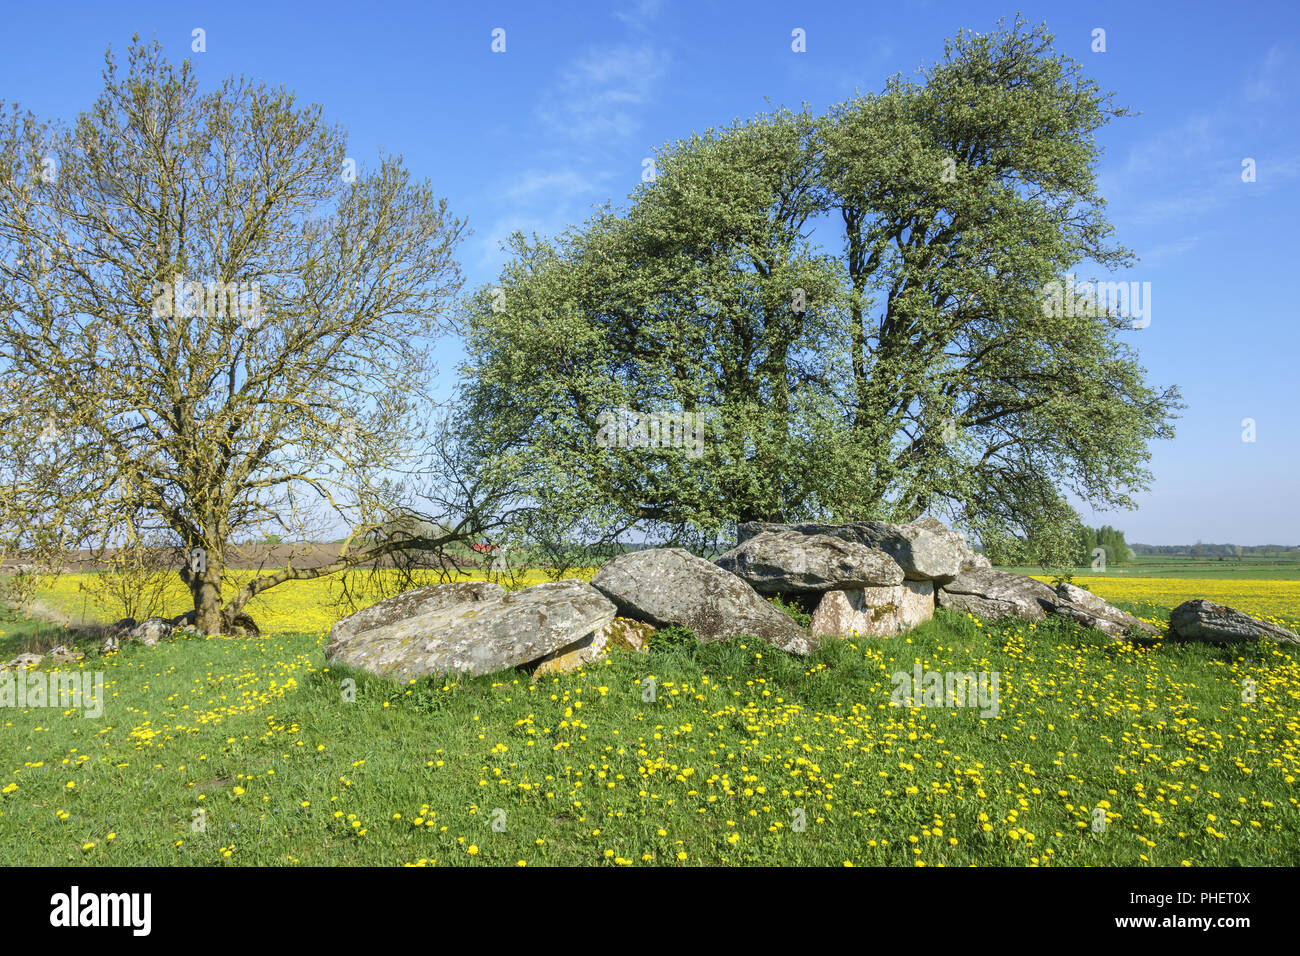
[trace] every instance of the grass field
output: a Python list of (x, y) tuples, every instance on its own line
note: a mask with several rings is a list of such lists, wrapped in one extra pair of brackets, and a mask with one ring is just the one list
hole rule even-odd
[[(323, 636), (338, 614), (329, 580), (286, 584), (253, 605), (263, 639), (188, 638), (100, 657), (92, 645), (79, 671), (106, 675), (104, 716), (50, 708), (0, 709), (0, 862), (48, 864), (609, 864), (1168, 865), (1233, 864), (1294, 865), (1300, 861), (1300, 664), (1295, 651), (1270, 645), (1237, 653), (1207, 647), (1119, 647), (1068, 623), (983, 622), (942, 612), (934, 621), (895, 640), (831, 642), (812, 659), (795, 659), (752, 639), (705, 647), (669, 639), (647, 655), (617, 654), (597, 666), (535, 686), (517, 672), (462, 683), (426, 682), (402, 687), (324, 665)], [(1291, 627), (1300, 623), (1300, 580), (1107, 575), (1077, 575), (1075, 581), (1157, 623), (1181, 600), (1204, 596)], [(996, 673), (1000, 713), (986, 720), (972, 707), (891, 707), (892, 674), (922, 670)], [(112, 621), (121, 609), (93, 604), (80, 575), (65, 575), (41, 596), (42, 605), (74, 619)], [(68, 639), (29, 620), (0, 624), (0, 655)], [(357, 682), (355, 701), (345, 701), (339, 687), (346, 676)], [(180, 614), (186, 596), (178, 590), (162, 613)], [(519, 584), (546, 579), (534, 571)]]
[[(1075, 577), (1119, 578), (1138, 577), (1175, 577), (1268, 580), (1300, 580), (1300, 553), (1280, 552), (1276, 553), (1245, 555), (1240, 559), (1228, 557), (1210, 556), (1198, 558), (1190, 555), (1140, 555), (1133, 561), (1119, 565), (1111, 565), (1102, 573), (1087, 567), (1075, 568)], [(1045, 574), (1044, 569), (1036, 567), (1008, 567), (1004, 570), (1034, 575)]]
[[(400, 686), (324, 666), (321, 634), (276, 634), (256, 640), (188, 638), (83, 661), (81, 670), (106, 674), (105, 709), (100, 719), (53, 708), (0, 710), (0, 856), (5, 864), (466, 864), (1171, 865), (1300, 864), (1300, 664), (1294, 651), (1268, 645), (1238, 653), (1207, 647), (1114, 645), (1069, 623), (987, 623), (941, 611), (936, 620), (892, 641), (831, 641), (811, 659), (792, 658), (753, 639), (708, 646), (666, 639), (647, 655), (620, 653), (586, 670), (534, 685), (523, 675)], [(987, 672), (999, 676), (998, 716), (983, 720), (973, 707), (891, 707), (891, 674), (922, 670)], [(355, 701), (343, 700), (342, 678), (357, 680)], [(1241, 687), (1249, 679), (1258, 690), (1248, 703)]]

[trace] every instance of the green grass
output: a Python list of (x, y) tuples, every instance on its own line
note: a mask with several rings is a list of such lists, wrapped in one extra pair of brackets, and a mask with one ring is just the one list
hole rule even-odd
[[(278, 635), (258, 640), (188, 638), (100, 658), (92, 650), (82, 668), (107, 675), (105, 713), (99, 720), (56, 709), (0, 710), (0, 840), (6, 864), (322, 865), (341, 864), (588, 864), (1045, 865), (1246, 864), (1290, 866), (1300, 862), (1297, 767), (1300, 762), (1300, 671), (1295, 653), (1269, 644), (1240, 655), (1209, 647), (1121, 647), (1065, 622), (987, 624), (942, 612), (935, 620), (895, 640), (832, 641), (812, 659), (793, 658), (752, 639), (702, 647), (676, 635), (645, 655), (621, 653), (585, 671), (534, 685), (523, 674), (403, 686), (325, 666), (320, 636)], [(926, 669), (998, 672), (1001, 713), (985, 721), (974, 709), (890, 707), (891, 675), (918, 662)], [(355, 702), (344, 702), (339, 686), (346, 675), (358, 682)], [(1242, 703), (1241, 683), (1249, 677), (1258, 688), (1254, 702)], [(1109, 814), (1103, 833), (1090, 829), (1098, 805)], [(657, 699), (644, 700), (652, 677)]]
[(18, 654), (30, 652), (42, 653), (59, 644), (70, 646), (79, 642), (79, 646), (84, 647), (94, 643), (61, 626), (26, 618), (12, 619), (9, 615), (0, 614), (0, 664)]
[[(1198, 558), (1190, 556), (1140, 555), (1135, 560), (1119, 565), (1111, 565), (1103, 572), (1094, 571), (1089, 565), (1073, 569), (1074, 577), (1129, 577), (1255, 579), (1292, 581), (1300, 580), (1300, 553), (1288, 553), (1245, 555), (1241, 558), (1210, 556)], [(1002, 570), (1031, 575), (1048, 575), (1052, 573), (1038, 566), (999, 566)]]

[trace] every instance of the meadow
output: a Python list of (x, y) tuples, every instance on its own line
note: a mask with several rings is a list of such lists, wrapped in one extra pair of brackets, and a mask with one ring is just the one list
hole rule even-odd
[[(1076, 577), (1104, 579), (1134, 577), (1168, 577), (1287, 580), (1300, 580), (1300, 552), (1267, 552), (1256, 554), (1247, 554), (1239, 558), (1228, 556), (1209, 555), (1198, 557), (1190, 554), (1168, 555), (1137, 555), (1134, 559), (1122, 564), (1109, 566), (1102, 572), (1087, 566), (1076, 568), (1072, 571)], [(1047, 573), (1040, 567), (1008, 566), (1004, 570), (1033, 575)]]
[[(170, 865), (734, 865), (1295, 865), (1300, 862), (1300, 654), (1272, 644), (1232, 651), (1202, 646), (1114, 644), (1069, 622), (987, 622), (949, 613), (895, 639), (830, 641), (810, 659), (790, 657), (752, 638), (705, 646), (669, 630), (647, 655), (618, 652), (589, 668), (534, 684), (518, 671), (467, 681), (425, 681), (402, 686), (324, 664), (322, 625), (300, 633), (278, 630), (308, 617), (287, 603), (260, 639), (189, 637), (99, 657), (92, 649), (79, 669), (106, 675), (104, 716), (49, 708), (0, 710), (0, 858), (5, 864)], [(998, 714), (983, 720), (975, 707), (894, 707), (894, 674), (924, 671), (997, 674)], [(1300, 602), (1260, 591), (1236, 595), (1236, 607), (1257, 600), (1293, 622)], [(12, 648), (24, 632), (10, 624), (0, 641)]]

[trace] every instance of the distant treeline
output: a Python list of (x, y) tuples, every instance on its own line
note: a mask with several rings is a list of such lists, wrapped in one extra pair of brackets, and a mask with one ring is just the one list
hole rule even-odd
[(1215, 556), (1239, 556), (1261, 554), (1290, 553), (1300, 552), (1300, 546), (1288, 546), (1273, 544), (1254, 546), (1243, 546), (1231, 544), (1207, 544), (1199, 542), (1193, 545), (1159, 545), (1135, 544), (1131, 546), (1133, 551), (1139, 555)]
[[(1068, 550), (1068, 563), (1077, 567), (1093, 565), (1095, 549), (1104, 549), (1106, 566), (1122, 565), (1132, 559), (1133, 554), (1126, 542), (1122, 531), (1108, 525), (1098, 528), (1081, 526), (1076, 529)], [(1010, 566), (1039, 564), (1034, 550), (1026, 541), (1016, 538), (1009, 538), (995, 545), (985, 543), (984, 552), (994, 565)]]
[[(1139, 556), (1242, 558), (1252, 555), (1287, 554), (1300, 556), (1300, 546), (1275, 544), (1248, 546), (1202, 543), (1175, 545), (1126, 544), (1124, 532), (1107, 525), (1099, 528), (1081, 527), (1076, 530), (1070, 556), (1071, 563), (1078, 567), (1091, 566), (1094, 561), (1093, 553), (1098, 548), (1105, 549), (1107, 566), (1124, 564)], [(985, 546), (985, 553), (995, 565), (1009, 566), (1037, 564), (1032, 550), (1024, 541), (1012, 538), (994, 547)]]

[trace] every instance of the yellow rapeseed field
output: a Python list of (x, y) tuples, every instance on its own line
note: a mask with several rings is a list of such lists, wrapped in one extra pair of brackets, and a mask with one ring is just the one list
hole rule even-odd
[[(1300, 623), (1300, 581), (1251, 579), (1093, 576), (1075, 580), (1108, 601), (1138, 605), (1138, 615), (1162, 624), (1168, 618), (1152, 609), (1170, 609), (1188, 599), (1205, 598), (1293, 629)], [(264, 632), (274, 634), (326, 632), (345, 611), (339, 603), (341, 587), (336, 577), (284, 583), (255, 598), (247, 608)], [(111, 621), (124, 615), (121, 605), (105, 599), (86, 586), (92, 574), (62, 574), (39, 594), (40, 602), (76, 620)], [(158, 614), (169, 618), (191, 609), (189, 594), (178, 580), (170, 584)], [(530, 586), (551, 579), (551, 573), (535, 568), (515, 575), (513, 579), (491, 576), (508, 587)], [(228, 573), (225, 591), (231, 595), (253, 572), (233, 571)], [(565, 576), (589, 580), (597, 569), (589, 568), (566, 572)], [(376, 592), (359, 596), (357, 603), (363, 607), (382, 596)], [(478, 572), (464, 575), (460, 580), (484, 580), (488, 575)]]
[[(1300, 621), (1300, 581), (1275, 580), (1206, 578), (1110, 577), (1093, 576), (1075, 581), (1109, 602), (1123, 602), (1148, 605), (1170, 609), (1187, 600), (1201, 598), (1232, 607), (1257, 617), (1292, 628)], [(1049, 581), (1044, 576), (1038, 580)]]
[[(1292, 628), (1300, 622), (1300, 581), (1202, 578), (1092, 577), (1076, 581), (1108, 601), (1169, 608), (1192, 598), (1204, 598)], [(340, 587), (336, 577), (312, 580), (287, 582), (254, 599), (247, 608), (265, 633), (319, 633), (328, 630), (343, 612), (339, 605)], [(40, 601), (78, 620), (110, 621), (122, 616), (122, 607), (103, 600), (85, 587), (89, 574), (63, 574), (40, 594)], [(177, 580), (169, 588), (159, 614), (170, 618), (191, 608), (189, 595)], [(552, 579), (545, 570), (531, 570), (515, 575), (512, 586), (528, 586)], [(234, 571), (228, 574), (226, 592), (233, 593), (252, 572)], [(588, 581), (596, 570), (590, 567), (565, 573)], [(482, 580), (488, 576), (481, 572), (465, 575), (462, 580)], [(360, 597), (359, 605), (373, 603), (378, 594)], [(508, 588), (513, 581), (501, 579)]]
[[(349, 611), (340, 606), (341, 587), (337, 576), (312, 580), (284, 582), (253, 599), (246, 607), (264, 633), (271, 634), (327, 632), (338, 618)], [(93, 574), (68, 573), (59, 576), (39, 593), (38, 600), (48, 608), (69, 616), (72, 620), (110, 622), (125, 615), (121, 603), (106, 599), (89, 584)], [(177, 578), (168, 585), (161, 608), (154, 609), (153, 613), (170, 618), (190, 610), (193, 606), (189, 593)], [(513, 577), (491, 576), (508, 588), (534, 585), (552, 579), (547, 571), (534, 569), (517, 573)], [(232, 571), (227, 574), (223, 590), (227, 596), (233, 595), (254, 572)], [(590, 580), (596, 568), (567, 571), (564, 576)], [(382, 596), (377, 590), (356, 599), (359, 606), (366, 606)], [(484, 580), (490, 576), (481, 571), (464, 575), (457, 580)], [(439, 580), (431, 575), (427, 584)]]

